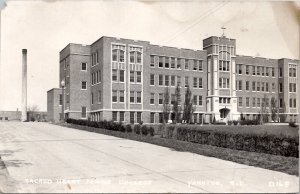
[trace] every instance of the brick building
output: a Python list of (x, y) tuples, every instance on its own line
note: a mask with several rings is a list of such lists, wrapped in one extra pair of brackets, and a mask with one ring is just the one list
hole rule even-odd
[(299, 113), (299, 97), (296, 92), (300, 91), (299, 85), (300, 65), (299, 60), (285, 59), (270, 59), (258, 57), (236, 55), (236, 40), (225, 37), (217, 37), (213, 36), (203, 40), (203, 50), (195, 50), (153, 45), (146, 41), (139, 41), (109, 37), (102, 37), (90, 45), (68, 44), (60, 53), (60, 80), (65, 80), (65, 95), (63, 99), (61, 89), (48, 90), (48, 113), (54, 121), (58, 121), (62, 109), (57, 101), (64, 103), (65, 118), (88, 119), (97, 121), (108, 120), (131, 122), (158, 123), (162, 121), (162, 110), (164, 93), (167, 87), (170, 92), (170, 105), (174, 100), (174, 92), (177, 84), (181, 86), (181, 106), (183, 106), (185, 89), (188, 85), (193, 95), (192, 100), (195, 108), (192, 118), (193, 122), (210, 122), (214, 118), (219, 121), (238, 120), (242, 112), (247, 119), (255, 118), (261, 109), (262, 104), (266, 105), (269, 111), (271, 96), (276, 99), (282, 119), (297, 121), (297, 117)]

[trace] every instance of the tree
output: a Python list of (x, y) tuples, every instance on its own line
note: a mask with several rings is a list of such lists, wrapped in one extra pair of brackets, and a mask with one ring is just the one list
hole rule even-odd
[(39, 107), (37, 105), (33, 104), (34, 105), (30, 105), (27, 109), (27, 119), (30, 121), (35, 121), (36, 119), (40, 119), (35, 117), (37, 117), (36, 113), (39, 111)]
[(170, 96), (169, 89), (170, 88), (166, 87), (163, 100), (163, 121), (164, 123), (168, 122), (170, 111), (170, 106), (169, 101), (170, 103)]
[(271, 101), (270, 107), (271, 113), (271, 117), (272, 121), (276, 122), (278, 118), (278, 114), (279, 110), (277, 103), (277, 101), (274, 96), (273, 98), (272, 96)]
[(178, 84), (175, 90), (175, 98), (173, 106), (173, 110), (172, 114), (174, 115), (174, 118), (172, 118), (175, 122), (176, 123), (180, 123), (180, 119), (181, 105), (181, 98), (180, 87)]
[(260, 112), (261, 116), (260, 121), (261, 124), (264, 123), (268, 122), (269, 113), (267, 109), (266, 103), (268, 99), (265, 94), (264, 97), (262, 100), (262, 102)]
[(282, 122), (282, 123), (286, 121), (286, 116), (288, 116), (284, 113), (286, 113), (286, 107), (285, 102), (283, 102), (282, 107), (282, 114), (280, 116), (280, 122)]
[(184, 109), (183, 112), (183, 120), (187, 121), (186, 122), (186, 123), (190, 123), (190, 120), (192, 115), (194, 111), (194, 109), (192, 99), (192, 93), (189, 87), (190, 86), (188, 86), (185, 93)]

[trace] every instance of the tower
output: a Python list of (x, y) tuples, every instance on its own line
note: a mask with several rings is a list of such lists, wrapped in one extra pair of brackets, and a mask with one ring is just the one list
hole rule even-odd
[(27, 49), (22, 49), (22, 112), (21, 121), (23, 121), (23, 122), (27, 120)]

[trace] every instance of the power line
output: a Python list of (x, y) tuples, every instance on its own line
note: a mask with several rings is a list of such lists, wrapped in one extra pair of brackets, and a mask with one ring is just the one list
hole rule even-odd
[(223, 2), (221, 3), (215, 7), (211, 9), (210, 9), (199, 17), (196, 21), (186, 27), (175, 34), (170, 38), (168, 40), (164, 41), (162, 45), (163, 45), (170, 42), (175, 39), (179, 36), (187, 31), (196, 25), (204, 19), (215, 12), (219, 9), (226, 5), (229, 2)]

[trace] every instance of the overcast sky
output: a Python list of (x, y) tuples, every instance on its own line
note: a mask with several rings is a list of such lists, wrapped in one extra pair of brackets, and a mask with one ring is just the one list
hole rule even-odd
[(58, 69), (59, 63), (59, 51), (71, 42), (75, 43), (90, 44), (104, 35), (139, 40), (145, 40), (155, 44), (194, 49), (202, 49), (202, 40), (210, 36), (220, 36), (222, 32), (221, 27), (226, 26), (225, 36), (237, 39), (237, 53), (241, 55), (251, 55), (269, 58), (299, 58), (299, 23), (296, 19), (297, 8), (292, 3), (268, 2), (255, 2), (251, 3), (231, 2), (149, 2), (127, 1), (66, 1), (15, 1), (7, 1), (7, 5), (1, 14), (1, 40), (0, 93), (0, 110), (15, 110), (21, 107), (21, 88), (22, 48), (28, 49), (28, 105), (37, 104), (40, 109), (46, 111), (47, 107), (47, 91), (54, 87), (58, 87), (59, 79)]

